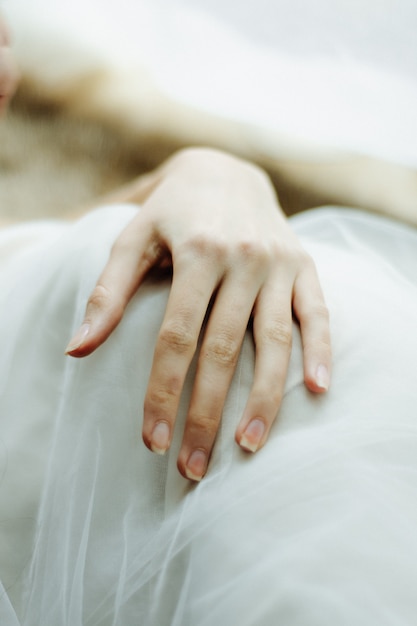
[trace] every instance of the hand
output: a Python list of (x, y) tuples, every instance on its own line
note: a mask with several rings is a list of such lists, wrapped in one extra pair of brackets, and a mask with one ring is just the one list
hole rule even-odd
[(6, 26), (0, 16), (0, 114), (4, 113), (12, 96), (16, 90), (19, 79), (19, 75), (10, 47), (10, 38)]
[[(203, 340), (178, 463), (179, 470), (186, 478), (199, 481), (205, 473), (248, 322), (252, 315), (256, 355), (254, 381), (244, 413), (236, 432), (236, 440), (243, 449), (254, 452), (264, 445), (281, 403), (291, 349), (292, 310), (299, 321), (303, 343), (305, 383), (311, 391), (319, 393), (328, 389), (331, 358), (328, 315), (313, 262), (301, 247), (280, 208), (269, 180), (259, 168), (227, 155), (210, 149), (189, 149), (179, 153), (156, 173), (143, 207), (115, 242), (110, 258), (89, 300), (83, 324), (67, 348), (67, 353), (77, 357), (86, 356), (102, 344), (120, 321), (127, 304), (151, 268), (173, 263), (173, 281), (165, 315), (158, 339), (144, 405), (143, 437), (146, 445), (156, 453), (164, 453), (170, 445), (182, 388), (209, 305), (213, 302)], [(133, 185), (126, 200), (135, 201), (140, 193)]]

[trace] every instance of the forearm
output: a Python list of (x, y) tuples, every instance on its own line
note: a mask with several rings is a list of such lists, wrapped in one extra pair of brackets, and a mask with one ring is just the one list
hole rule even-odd
[(318, 160), (306, 161), (299, 160), (287, 161), (277, 161), (265, 160), (265, 166), (272, 175), (277, 174), (279, 187), (283, 188), (283, 198), (284, 206), (289, 213), (324, 205), (346, 206), (355, 207), (383, 215), (417, 226), (417, 173), (416, 169), (376, 159), (372, 157), (342, 155), (323, 161)]

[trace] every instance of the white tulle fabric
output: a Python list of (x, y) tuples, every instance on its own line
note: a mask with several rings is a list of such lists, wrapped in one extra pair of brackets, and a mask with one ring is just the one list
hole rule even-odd
[(243, 453), (234, 442), (233, 436), (251, 385), (255, 353), (249, 333), (245, 340), (207, 477), (194, 487), (177, 473), (176, 458), (193, 377), (193, 367), (186, 385), (171, 451), (163, 458), (148, 452), (141, 440), (141, 412), (154, 346), (169, 291), (168, 282), (147, 282), (136, 295), (119, 327), (97, 352), (82, 361), (63, 356), (65, 344), (82, 319), (85, 302), (107, 257), (114, 238), (136, 211), (132, 206), (104, 207), (71, 226), (56, 223), (19, 227), (3, 232), (0, 248), (25, 241), (1, 266), (0, 449), (0, 623), (5, 626), (230, 626), (275, 626), (402, 626), (415, 624), (417, 609), (417, 386), (416, 382), (417, 232), (389, 221), (346, 210), (324, 209), (293, 218), (294, 227), (316, 262), (331, 314), (334, 354), (332, 391), (320, 398), (307, 392), (302, 381), (302, 354), (298, 329), (294, 325), (294, 345), (283, 405), (267, 446), (254, 456)]

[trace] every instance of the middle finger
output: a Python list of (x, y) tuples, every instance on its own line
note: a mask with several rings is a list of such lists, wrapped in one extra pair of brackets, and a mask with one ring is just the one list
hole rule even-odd
[(227, 394), (237, 362), (247, 326), (259, 288), (259, 281), (247, 274), (243, 279), (231, 274), (224, 281), (217, 295), (209, 320), (200, 352), (194, 386), (186, 423), (183, 441), (178, 460), (178, 468), (183, 475), (192, 480), (199, 481), (204, 476), (217, 432)]

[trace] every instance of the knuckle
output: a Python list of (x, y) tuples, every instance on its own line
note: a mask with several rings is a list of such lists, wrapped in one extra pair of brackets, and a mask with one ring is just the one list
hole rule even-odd
[(254, 387), (253, 393), (253, 397), (257, 405), (261, 407), (260, 414), (270, 415), (275, 419), (277, 411), (282, 402), (284, 393), (282, 382), (277, 376), (275, 371), (270, 373), (270, 375), (263, 380), (258, 382)]
[(331, 353), (331, 344), (330, 339), (322, 338), (318, 339), (311, 339), (305, 344), (304, 349), (305, 354), (313, 354), (311, 353), (325, 355)]
[(290, 350), (292, 345), (292, 325), (278, 318), (274, 323), (268, 324), (261, 332), (260, 343), (269, 345), (273, 344)]
[(97, 284), (93, 290), (89, 298), (89, 303), (100, 308), (107, 305), (111, 300), (111, 296), (109, 290), (101, 284)]
[(235, 366), (237, 362), (239, 351), (239, 345), (231, 336), (223, 335), (218, 335), (218, 336), (207, 341), (204, 351), (204, 357), (209, 361), (213, 362), (218, 365), (230, 366)]
[(263, 242), (259, 240), (251, 240), (247, 239), (239, 242), (237, 246), (237, 254), (239, 258), (243, 263), (262, 267), (268, 265), (271, 259), (271, 255), (267, 245)]
[(271, 264), (275, 267), (284, 267), (293, 274), (295, 272), (298, 265), (298, 250), (289, 243), (275, 240), (269, 243), (269, 259)]
[(115, 294), (111, 293), (110, 290), (101, 284), (97, 284), (93, 290), (88, 300), (87, 307), (87, 316), (93, 315), (99, 312), (106, 312), (114, 324), (117, 324), (123, 316), (124, 310), (123, 302), (122, 302), (116, 298)]
[(180, 252), (187, 257), (191, 256), (193, 258), (202, 258), (200, 257), (211, 259), (221, 263), (228, 256), (228, 247), (226, 241), (219, 237), (214, 238), (209, 233), (195, 233), (188, 241), (184, 243)]
[(172, 376), (162, 385), (149, 389), (144, 402), (144, 412), (153, 415), (156, 409), (159, 414), (159, 410), (169, 409), (177, 399), (181, 392), (182, 384), (182, 380), (177, 376)]
[(161, 329), (159, 336), (159, 341), (163, 348), (166, 348), (180, 354), (194, 351), (196, 346), (196, 339), (191, 331), (184, 325), (178, 322), (164, 325)]
[(312, 281), (318, 282), (318, 278), (316, 266), (315, 262), (311, 255), (306, 251), (302, 247), (298, 251), (298, 266), (300, 269), (299, 273), (309, 276), (309, 280)]
[(313, 308), (311, 313), (313, 316), (323, 320), (326, 322), (330, 322), (330, 313), (328, 307), (323, 303), (318, 304), (314, 307)]
[(209, 440), (210, 442), (213, 440), (219, 425), (219, 418), (215, 415), (196, 413), (190, 413), (187, 423), (187, 438), (191, 441), (199, 441), (203, 440), (205, 441)]
[(285, 242), (276, 240), (271, 243), (271, 256), (279, 262), (288, 264), (299, 271), (301, 268), (305, 269), (308, 267), (314, 267), (314, 262), (308, 253), (296, 242), (291, 239)]
[(270, 397), (269, 399), (272, 407), (277, 411), (281, 405), (283, 400), (284, 395), (283, 391), (281, 387), (277, 385), (276, 386), (272, 385), (270, 391), (269, 390)]
[(328, 325), (330, 321), (330, 313), (328, 308), (324, 302), (318, 302), (313, 305), (310, 305), (306, 310), (301, 312), (298, 316), (300, 319), (300, 321), (304, 321), (306, 318), (312, 322), (319, 321)]

